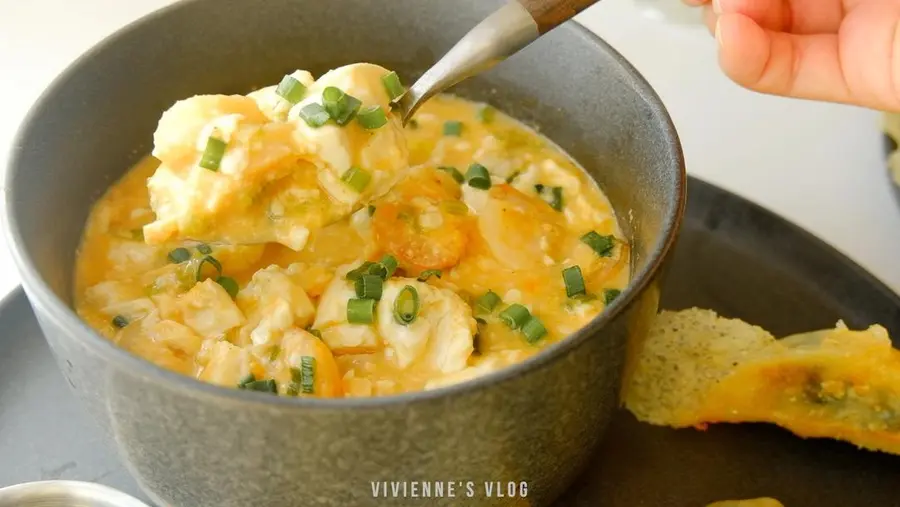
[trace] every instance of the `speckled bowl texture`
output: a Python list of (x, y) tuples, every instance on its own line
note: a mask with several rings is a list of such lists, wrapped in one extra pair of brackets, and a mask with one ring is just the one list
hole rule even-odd
[[(659, 277), (678, 228), (686, 195), (683, 160), (678, 138), (663, 105), (641, 76), (611, 48), (579, 26), (569, 23), (488, 73), (460, 85), (456, 94), (489, 102), (536, 127), (576, 158), (594, 177), (611, 200), (633, 244), (633, 283), (611, 307), (583, 330), (524, 363), (476, 381), (436, 391), (384, 398), (323, 400), (286, 398), (207, 385), (163, 370), (121, 350), (86, 327), (71, 309), (73, 262), (89, 207), (125, 170), (151, 149), (151, 136), (161, 113), (178, 99), (196, 94), (243, 92), (278, 79), (297, 67), (318, 73), (350, 62), (368, 61), (395, 69), (409, 82), (427, 68), (470, 28), (502, 3), (497, 0), (265, 0), (187, 0), (132, 24), (99, 45), (68, 69), (40, 99), (23, 126), (13, 150), (7, 180), (6, 227), (27, 294), (62, 371), (79, 397), (102, 425), (137, 481), (157, 503), (179, 507), (266, 507), (400, 505), (546, 505), (568, 486), (596, 446), (616, 405), (623, 372), (657, 306)], [(373, 499), (371, 481), (417, 481), (477, 481), (527, 481), (527, 498), (489, 498), (482, 494), (436, 499)]]

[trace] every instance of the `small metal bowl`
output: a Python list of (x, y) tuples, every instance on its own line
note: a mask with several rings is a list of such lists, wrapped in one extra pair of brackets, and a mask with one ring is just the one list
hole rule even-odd
[(98, 484), (86, 482), (53, 480), (26, 483), (0, 488), (0, 507), (150, 507), (144, 503), (120, 491)]

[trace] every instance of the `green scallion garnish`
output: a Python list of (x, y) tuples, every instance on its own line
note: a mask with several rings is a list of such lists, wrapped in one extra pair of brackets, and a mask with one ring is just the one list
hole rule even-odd
[(531, 315), (528, 309), (520, 304), (516, 303), (509, 306), (500, 312), (499, 316), (508, 327), (513, 330), (521, 328), (529, 319)]
[(516, 171), (506, 178), (506, 182), (507, 184), (511, 184), (521, 175), (521, 171)]
[(400, 98), (406, 91), (397, 73), (392, 71), (381, 78), (390, 101), (393, 102)]
[(462, 184), (465, 180), (465, 176), (456, 168), (452, 166), (439, 166), (438, 170), (448, 173), (457, 183)]
[(491, 189), (491, 178), (487, 169), (482, 164), (474, 163), (469, 166), (466, 175), (466, 180), (471, 187), (483, 190)]
[(309, 356), (302, 356), (301, 359), (300, 378), (299, 383), (301, 387), (301, 392), (308, 394), (313, 394), (315, 386), (316, 361), (315, 357)]
[(368, 216), (371, 217), (375, 214), (376, 208), (374, 205), (368, 205), (367, 208)]
[(488, 105), (485, 105), (478, 110), (477, 115), (478, 120), (483, 123), (490, 123), (494, 120), (496, 113), (495, 109)]
[(341, 180), (357, 192), (362, 193), (371, 181), (371, 175), (366, 171), (358, 167), (354, 166), (345, 172), (341, 178)]
[(218, 171), (226, 150), (227, 144), (225, 141), (215, 137), (209, 137), (204, 151), (201, 157), (199, 164), (200, 167), (213, 171)]
[(419, 310), (419, 297), (417, 291), (413, 286), (407, 285), (399, 292), (394, 302), (393, 311), (393, 315), (396, 322), (405, 326), (409, 325), (416, 320)]
[(322, 332), (317, 329), (309, 327), (306, 331), (312, 335), (319, 339), (322, 339)]
[(239, 286), (237, 282), (232, 278), (227, 276), (220, 276), (216, 278), (215, 282), (224, 288), (228, 294), (232, 297), (232, 299), (236, 297), (239, 291)]
[(368, 130), (375, 130), (387, 124), (388, 120), (385, 111), (378, 105), (361, 108), (356, 117), (357, 121), (364, 128)]
[(586, 294), (586, 290), (585, 283), (582, 272), (579, 266), (575, 265), (563, 270), (562, 274), (565, 285), (567, 297), (571, 297), (582, 296)]
[(201, 281), (203, 274), (203, 268), (205, 264), (210, 264), (216, 269), (218, 274), (217, 277), (221, 276), (223, 272), (223, 269), (221, 264), (218, 260), (211, 256), (207, 255), (202, 259), (200, 263), (197, 267), (196, 278), (197, 281)]
[(606, 289), (603, 293), (603, 299), (605, 304), (608, 305), (612, 303), (621, 293), (621, 291), (617, 289)]
[(331, 118), (325, 107), (318, 103), (312, 102), (302, 107), (299, 112), (299, 115), (309, 127), (318, 128), (326, 124)]
[(372, 268), (376, 263), (365, 261), (358, 267), (350, 271), (346, 274), (345, 278), (350, 281), (355, 281), (362, 276), (366, 274), (378, 274), (376, 273), (371, 273)]
[(590, 231), (581, 237), (580, 240), (592, 249), (601, 257), (611, 257), (615, 242), (615, 237), (611, 235), (603, 236), (595, 231)]
[(167, 257), (170, 263), (175, 264), (179, 264), (187, 261), (191, 259), (191, 254), (189, 250), (180, 246), (179, 248), (176, 248), (169, 252)]
[(394, 273), (398, 267), (398, 260), (393, 256), (388, 254), (383, 257), (379, 263), (384, 269), (383, 279), (386, 279), (391, 277)]
[(198, 252), (204, 255), (208, 255), (212, 253), (212, 248), (207, 244), (198, 244), (196, 248)]
[(121, 315), (116, 315), (112, 320), (112, 325), (117, 328), (121, 329), (125, 327), (129, 324), (129, 320), (125, 317)]
[(537, 342), (547, 334), (547, 330), (541, 321), (536, 316), (531, 316), (524, 324), (521, 328), (521, 331), (525, 337), (526, 341), (531, 344), (533, 344)]
[(369, 274), (365, 274), (356, 279), (355, 284), (355, 289), (357, 297), (363, 299), (370, 299), (377, 300), (381, 299), (384, 281), (380, 276)]
[(563, 191), (562, 187), (553, 187), (550, 189), (551, 193), (548, 203), (554, 210), (558, 211), (562, 211), (564, 203), (563, 196)]
[(450, 121), (446, 121), (443, 126), (443, 136), (453, 136), (457, 137), (461, 136), (463, 128), (463, 124), (459, 121), (452, 120)]
[(347, 125), (356, 115), (362, 104), (360, 100), (347, 94), (335, 87), (328, 87), (323, 90), (323, 106), (330, 116), (338, 125), (343, 126)]
[(306, 94), (307, 88), (295, 78), (287, 74), (278, 85), (275, 91), (276, 94), (291, 104), (294, 105), (300, 102)]
[(275, 380), (271, 379), (267, 379), (263, 380), (255, 380), (245, 384), (240, 388), (247, 390), (277, 394), (277, 386)]
[(374, 322), (375, 299), (359, 299), (355, 298), (353, 299), (349, 299), (347, 305), (347, 319), (350, 324), (370, 324)]
[(436, 277), (440, 279), (442, 275), (442, 271), (438, 269), (430, 269), (421, 272), (417, 279), (417, 280), (421, 282), (425, 282), (432, 276)]
[(542, 195), (544, 191), (545, 187), (543, 184), (535, 184), (534, 187), (535, 191), (540, 195)]
[(477, 309), (482, 311), (488, 313), (492, 312), (497, 305), (501, 303), (501, 299), (499, 295), (490, 290), (478, 298), (475, 303)]
[(255, 377), (253, 373), (250, 373), (238, 381), (237, 387), (243, 389), (245, 388), (245, 386), (255, 381)]

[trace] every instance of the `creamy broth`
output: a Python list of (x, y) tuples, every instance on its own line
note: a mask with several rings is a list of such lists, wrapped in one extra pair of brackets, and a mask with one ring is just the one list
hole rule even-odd
[[(143, 234), (160, 222), (148, 191), (148, 179), (159, 174), (160, 162), (151, 156), (137, 164), (98, 201), (89, 217), (77, 261), (75, 302), (79, 315), (99, 332), (122, 347), (161, 366), (212, 383), (299, 396), (377, 396), (439, 387), (483, 375), (522, 360), (583, 327), (612, 301), (629, 281), (629, 250), (608, 201), (589, 177), (552, 143), (493, 108), (451, 96), (439, 96), (426, 103), (403, 133), (409, 161), (385, 189), (347, 206), (344, 218), (311, 224), (301, 249), (289, 241), (229, 246), (217, 236), (183, 237), (173, 228), (151, 240)], [(290, 228), (291, 215), (267, 215), (275, 233), (259, 218), (245, 237), (273, 238)], [(248, 185), (245, 200), (257, 209), (262, 190)], [(264, 112), (272, 97), (258, 92), (250, 95)], [(290, 123), (290, 115), (271, 122)], [(204, 223), (218, 225), (215, 214)], [(225, 227), (224, 238), (238, 230)], [(235, 208), (226, 219), (234, 223)]]

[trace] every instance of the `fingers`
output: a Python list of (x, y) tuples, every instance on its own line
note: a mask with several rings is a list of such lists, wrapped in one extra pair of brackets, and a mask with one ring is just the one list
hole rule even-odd
[[(870, 40), (856, 48), (840, 47), (839, 35), (829, 34), (797, 35), (767, 30), (743, 14), (723, 14), (718, 17), (716, 36), (719, 46), (719, 60), (724, 72), (738, 84), (760, 92), (815, 100), (850, 103), (876, 108), (893, 109), (898, 107), (897, 94), (893, 92), (889, 75), (872, 75), (872, 69), (890, 69), (889, 52), (891, 45), (889, 40), (882, 59), (876, 60), (871, 56), (878, 51), (874, 40)], [(842, 60), (853, 60), (850, 67), (842, 64)], [(860, 58), (868, 63), (857, 62)]]
[(738, 13), (747, 16), (765, 29), (801, 34), (833, 33), (838, 30), (844, 14), (843, 3), (848, 0), (717, 0), (710, 2), (717, 14), (730, 13)]

